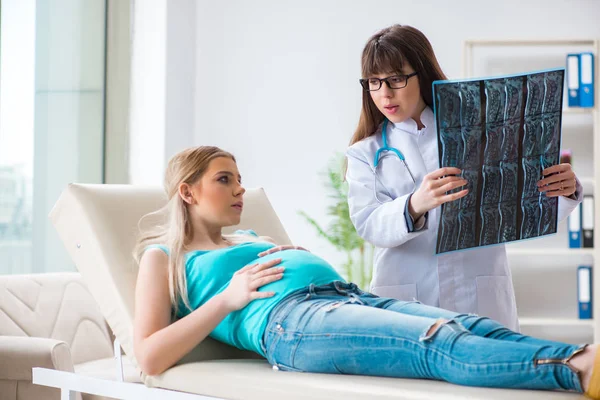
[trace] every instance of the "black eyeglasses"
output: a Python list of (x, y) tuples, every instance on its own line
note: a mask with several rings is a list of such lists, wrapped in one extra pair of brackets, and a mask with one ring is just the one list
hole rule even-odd
[(390, 89), (401, 89), (407, 86), (408, 80), (409, 78), (418, 74), (418, 72), (414, 72), (407, 75), (396, 75), (381, 79), (376, 77), (365, 79), (358, 79), (361, 85), (365, 91), (376, 91), (380, 89), (384, 81)]

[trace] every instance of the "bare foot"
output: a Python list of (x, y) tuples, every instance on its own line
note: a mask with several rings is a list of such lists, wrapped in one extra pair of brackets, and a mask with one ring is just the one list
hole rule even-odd
[(594, 363), (595, 357), (598, 350), (598, 345), (588, 345), (583, 352), (580, 353), (573, 357), (569, 362), (572, 366), (581, 372), (580, 379), (581, 377), (581, 384), (584, 392), (587, 392), (590, 384)]

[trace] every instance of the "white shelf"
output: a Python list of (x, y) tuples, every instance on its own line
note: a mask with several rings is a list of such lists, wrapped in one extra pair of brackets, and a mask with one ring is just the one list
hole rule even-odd
[(578, 177), (578, 178), (585, 189), (587, 187), (592, 187), (592, 189), (595, 185), (595, 178), (593, 177), (587, 177), (583, 176), (585, 177)]
[(488, 46), (541, 46), (539, 45), (548, 46), (564, 46), (568, 45), (579, 46), (592, 46), (596, 45), (596, 40), (592, 39), (529, 39), (525, 40), (521, 39), (504, 39), (500, 40), (490, 39), (474, 39), (470, 40), (466, 40), (464, 44), (471, 46), (471, 45)]
[(575, 248), (571, 249), (551, 248), (513, 248), (507, 247), (507, 254), (510, 256), (526, 256), (530, 255), (543, 256), (594, 256), (595, 252), (593, 248)]
[(596, 109), (595, 107), (591, 108), (575, 107), (566, 107), (562, 109), (563, 114), (593, 114)]
[(590, 319), (551, 318), (526, 318), (519, 318), (519, 322), (521, 326), (575, 326), (579, 327), (580, 326), (594, 328), (594, 320)]

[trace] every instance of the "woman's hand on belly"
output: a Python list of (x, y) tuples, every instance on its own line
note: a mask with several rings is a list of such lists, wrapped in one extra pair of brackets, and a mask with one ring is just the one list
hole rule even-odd
[(228, 286), (221, 294), (225, 303), (225, 307), (231, 312), (239, 310), (243, 308), (253, 300), (273, 297), (276, 292), (258, 292), (259, 288), (283, 278), (284, 267), (274, 267), (283, 261), (279, 258), (262, 263), (249, 265), (235, 272)]
[(309, 252), (309, 250), (300, 246), (288, 245), (280, 245), (282, 246), (277, 246), (269, 249), (258, 254), (258, 257), (263, 257), (272, 254), (276, 252), (288, 250), (300, 250)]

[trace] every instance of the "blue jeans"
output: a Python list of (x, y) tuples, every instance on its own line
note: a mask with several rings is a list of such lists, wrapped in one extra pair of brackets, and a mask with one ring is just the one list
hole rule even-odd
[[(537, 389), (558, 389), (582, 392), (579, 373), (567, 362), (585, 347), (533, 338), (514, 332), (490, 319), (470, 314), (461, 314), (412, 302), (383, 298), (361, 291), (355, 284), (336, 281), (326, 285), (309, 287), (295, 292), (287, 297), (271, 312), (262, 345), (268, 360), (276, 369), (289, 371), (436, 379), (469, 386)], [(432, 329), (439, 319), (449, 320)]]

